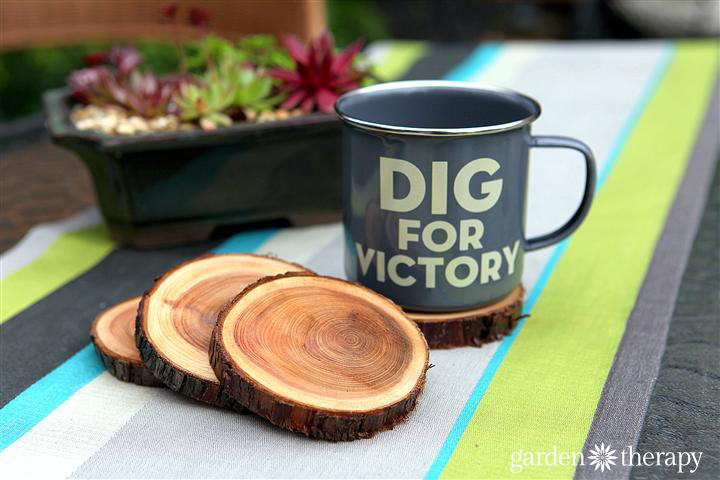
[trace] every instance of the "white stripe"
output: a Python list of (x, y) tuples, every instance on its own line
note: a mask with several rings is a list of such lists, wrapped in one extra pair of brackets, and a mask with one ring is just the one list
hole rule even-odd
[(287, 261), (303, 264), (309, 260), (317, 251), (321, 251), (328, 243), (342, 231), (342, 226), (338, 223), (325, 224), (303, 227), (283, 229), (263, 244), (257, 251), (257, 253), (275, 255)]
[[(250, 416), (234, 416), (230, 426), (227, 412), (199, 407), (194, 403), (175, 400), (175, 396), (164, 394), (150, 400), (104, 447), (75, 473), (82, 477), (115, 476), (192, 476), (261, 477), (422, 477), (429, 467), (496, 348), (495, 343), (479, 349), (469, 348), (431, 352), (431, 362), (437, 366), (430, 371), (423, 399), (408, 423), (368, 440), (336, 444), (308, 441), (274, 428)], [(533, 61), (526, 44), (507, 46), (498, 61), (475, 80), (492, 83), (500, 78), (506, 86), (529, 93), (543, 103), (544, 112), (535, 131), (576, 136), (590, 144), (602, 165), (637, 99), (653, 73), (662, 54), (660, 43), (614, 44), (588, 44), (583, 48), (542, 43)], [(574, 207), (579, 197), (582, 172), (576, 157), (563, 158), (560, 152), (534, 152), (531, 172), (529, 208), (530, 232), (544, 231), (560, 224)], [(259, 249), (291, 260), (327, 266), (327, 261), (342, 265), (337, 242), (343, 242), (336, 224), (311, 230), (283, 231)], [(549, 250), (527, 255), (524, 280), (530, 290), (547, 260)], [(58, 414), (59, 409), (47, 417), (70, 429), (74, 418)], [(336, 259), (322, 259), (315, 255), (323, 242), (332, 242), (322, 250), (335, 253)], [(98, 429), (89, 424), (84, 433), (78, 432), (75, 442), (82, 443)], [(25, 444), (25, 450), (48, 438), (38, 428), (36, 440)], [(51, 455), (36, 455), (35, 463), (56, 462)], [(96, 445), (104, 444), (112, 432), (104, 430)], [(389, 452), (403, 452), (402, 462)], [(83, 459), (79, 455), (71, 461), (79, 466)], [(192, 428), (193, 435), (182, 435), (188, 428)], [(74, 396), (86, 396), (84, 388)], [(179, 453), (185, 461), (178, 462)]]
[(481, 349), (468, 348), (432, 352), (431, 361), (436, 366), (429, 371), (427, 385), (419, 404), (409, 421), (367, 440), (333, 443), (309, 439), (277, 428), (252, 415), (239, 415), (218, 409), (202, 408), (195, 403), (169, 395), (158, 396), (150, 402), (102, 448), (101, 455), (94, 456), (73, 475), (78, 478), (118, 477), (135, 478), (343, 478), (416, 478), (423, 475), (418, 466), (433, 459), (441, 439), (438, 427), (457, 415), (457, 402), (469, 397), (474, 384), (467, 379), (484, 370), (497, 347), (496, 343)]
[[(473, 78), (475, 82), (503, 85), (531, 96), (540, 102), (543, 112), (533, 126), (533, 133), (571, 136), (588, 143), (595, 155), (598, 172), (602, 171), (609, 159), (611, 151), (637, 100), (641, 97), (662, 59), (666, 48), (664, 42), (595, 42), (545, 43), (538, 52), (536, 45), (525, 43), (514, 45), (485, 71)], [(527, 231), (530, 236), (551, 231), (563, 224), (572, 215), (582, 195), (584, 167), (579, 154), (568, 150), (535, 149), (531, 153), (528, 188), (527, 213)], [(527, 288), (534, 284), (552, 253), (552, 248), (527, 254), (523, 280)]]
[(509, 86), (518, 78), (518, 76), (528, 65), (536, 62), (547, 47), (547, 43), (531, 42), (516, 42), (505, 49), (512, 49), (511, 56), (501, 52), (497, 60), (493, 62), (486, 68), (468, 80), (469, 82), (486, 83), (513, 88)]
[(46, 251), (59, 236), (65, 233), (91, 227), (98, 224), (102, 221), (99, 211), (94, 207), (86, 210), (65, 220), (51, 223), (36, 225), (14, 246), (0, 256), (0, 278), (4, 278), (32, 262)]
[(27, 433), (0, 453), (0, 470), (5, 478), (67, 478), (86, 459), (106, 443), (107, 439), (132, 417), (139, 410), (162, 390), (157, 388), (142, 387), (120, 381), (105, 372), (82, 388)]

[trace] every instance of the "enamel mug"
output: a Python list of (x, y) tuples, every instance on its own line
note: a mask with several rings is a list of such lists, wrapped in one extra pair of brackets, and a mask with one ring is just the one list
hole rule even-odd
[[(380, 84), (349, 92), (338, 99), (334, 108), (343, 122), (343, 217), (345, 240), (345, 267), (348, 278), (381, 293), (407, 309), (422, 311), (457, 311), (491, 304), (512, 292), (521, 281), (525, 252), (556, 244), (577, 229), (588, 212), (593, 197), (596, 173), (592, 152), (586, 144), (567, 137), (531, 135), (531, 124), (540, 114), (540, 105), (528, 96), (502, 88), (447, 81), (409, 81)], [(568, 148), (580, 152), (586, 167), (584, 195), (570, 221), (551, 232), (531, 239), (524, 236), (529, 152), (533, 148)]]

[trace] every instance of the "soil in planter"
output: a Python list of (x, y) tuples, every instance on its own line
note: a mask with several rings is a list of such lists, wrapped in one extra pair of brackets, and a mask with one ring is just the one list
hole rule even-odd
[(246, 289), (224, 308), (218, 318), (211, 347), (211, 363), (227, 394), (236, 401), (277, 426), (325, 440), (338, 441), (369, 437), (404, 420), (415, 407), (424, 386), (428, 360), (428, 345), (416, 325), (390, 300), (368, 289), (339, 279), (303, 273), (288, 273), (271, 278), (262, 279)]
[(293, 271), (308, 271), (301, 266), (270, 257), (248, 254), (208, 254), (180, 265), (158, 279), (150, 290), (144, 295), (137, 318), (136, 342), (145, 365), (168, 387), (194, 399), (215, 405), (241, 409), (235, 402), (224, 394), (217, 377), (210, 365), (208, 355), (211, 335), (218, 313), (227, 302), (231, 300), (248, 285), (262, 277)]
[(120, 380), (146, 386), (159, 386), (163, 385), (143, 363), (135, 343), (135, 325), (137, 312), (141, 297), (135, 297), (114, 306), (104, 311), (97, 316), (91, 327), (91, 338), (99, 355), (109, 372)]

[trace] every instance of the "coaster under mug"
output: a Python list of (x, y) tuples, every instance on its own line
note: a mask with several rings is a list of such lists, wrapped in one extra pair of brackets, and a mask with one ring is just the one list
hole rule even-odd
[(416, 323), (424, 335), (429, 347), (433, 349), (443, 349), (467, 346), (473, 346), (477, 347), (500, 339), (512, 332), (521, 318), (524, 296), (524, 289), (522, 285), (518, 285), (510, 294), (493, 304), (478, 308), (462, 311), (442, 313), (438, 312), (421, 312), (405, 311), (408, 317)]

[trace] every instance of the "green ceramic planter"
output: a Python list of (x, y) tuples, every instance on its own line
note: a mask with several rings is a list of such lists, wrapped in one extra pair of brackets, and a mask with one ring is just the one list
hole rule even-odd
[(119, 242), (142, 246), (155, 246), (179, 244), (206, 239), (220, 228), (262, 221), (339, 211), (341, 207), (341, 145), (340, 124), (334, 115), (318, 113), (262, 124), (240, 124), (210, 132), (192, 131), (157, 133), (125, 137), (76, 130), (68, 118), (72, 102), (66, 88), (46, 92), (44, 99), (48, 130), (54, 142), (76, 153), (88, 168), (92, 176), (101, 210), (113, 238)]

